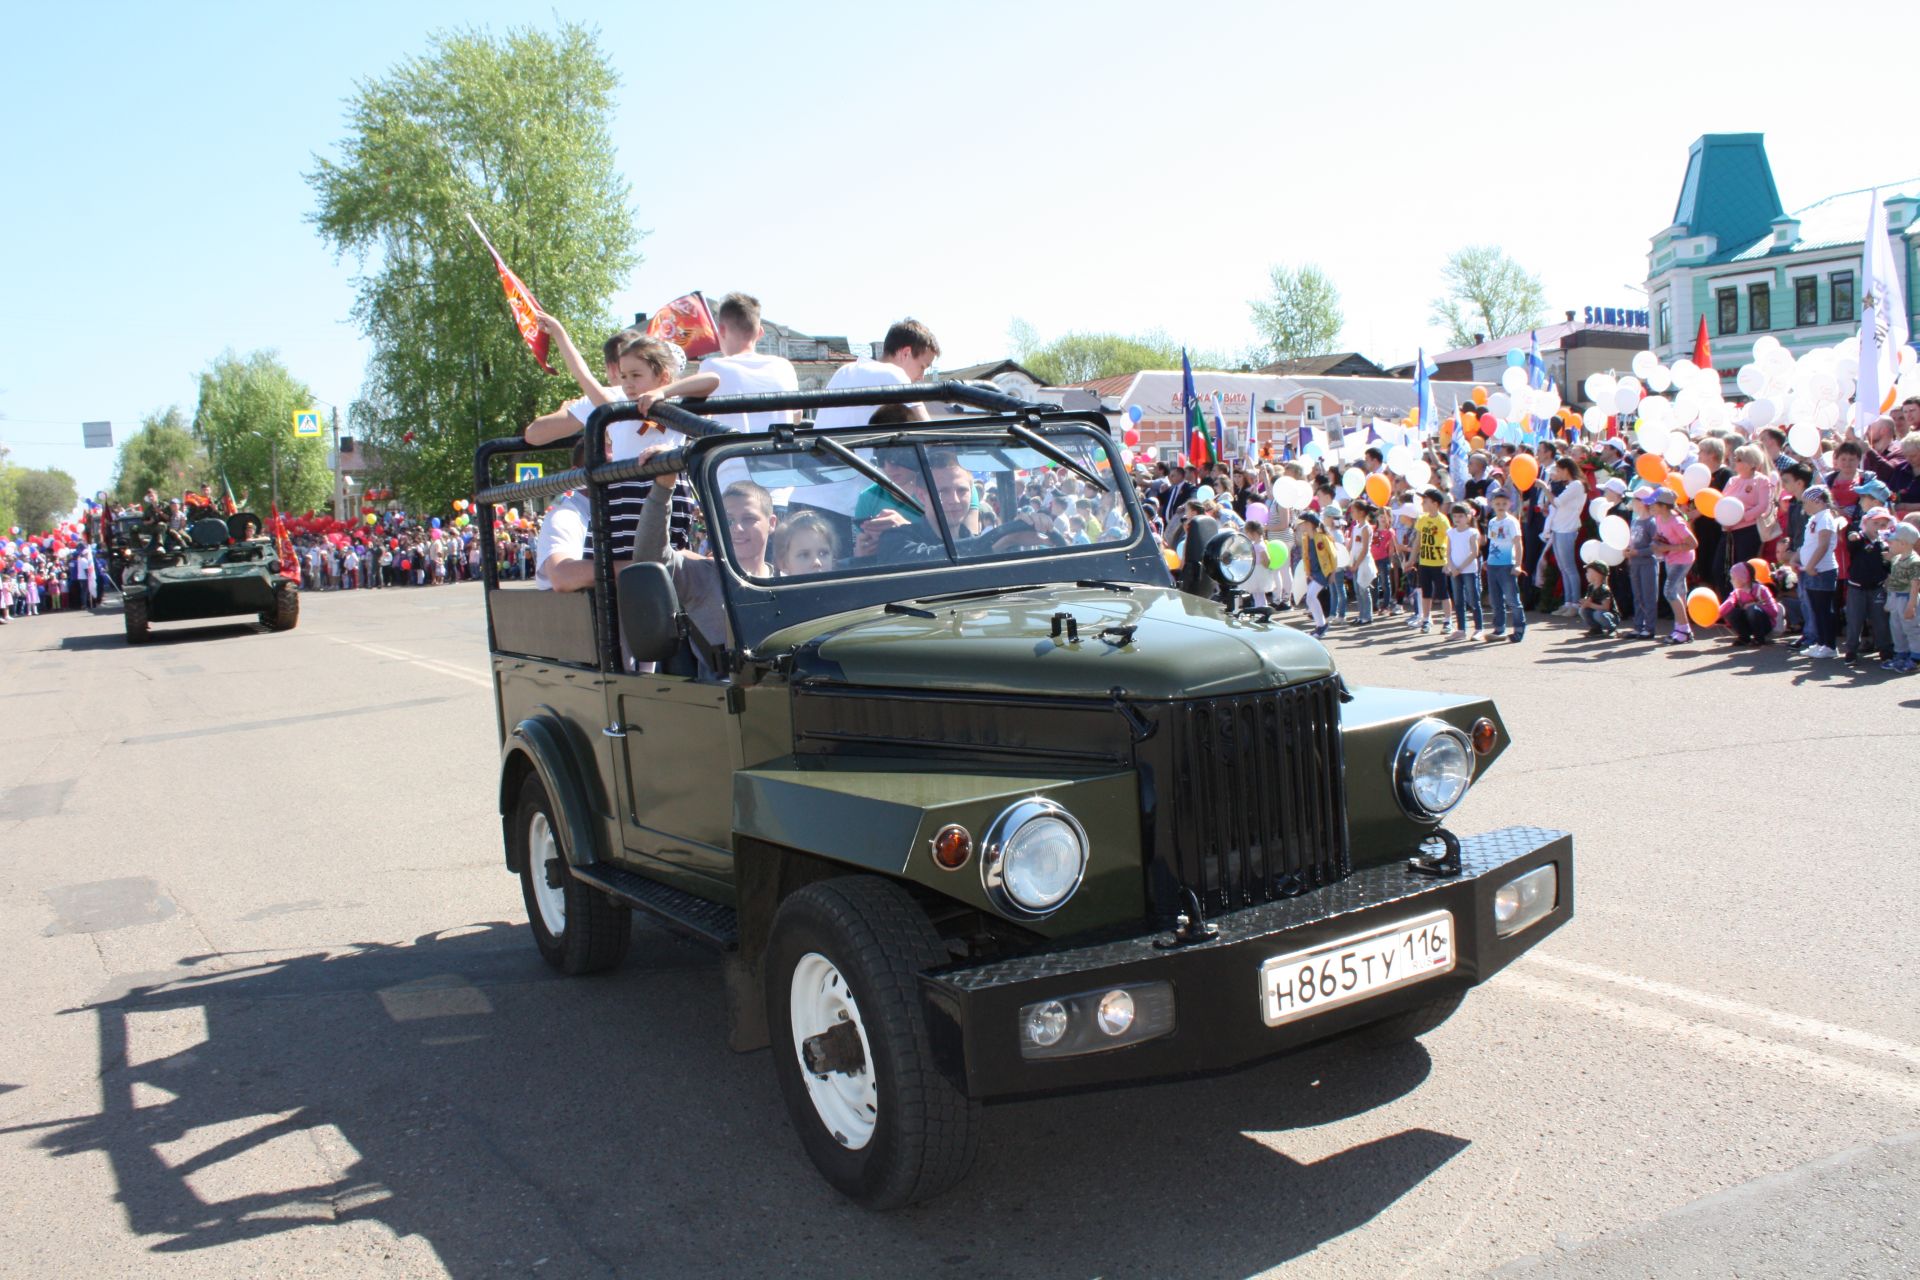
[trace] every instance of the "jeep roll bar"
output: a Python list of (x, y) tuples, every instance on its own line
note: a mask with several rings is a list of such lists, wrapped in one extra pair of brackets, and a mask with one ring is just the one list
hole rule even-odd
[[(983, 384), (945, 381), (833, 390), (767, 393), (713, 398), (679, 404), (659, 401), (643, 415), (632, 401), (617, 401), (594, 408), (583, 429), (588, 464), (527, 481), (493, 484), (489, 466), (497, 456), (536, 451), (521, 435), (484, 441), (475, 452), (475, 501), (481, 507), (483, 580), (486, 591), (498, 588), (497, 542), (492, 535), (495, 506), (518, 504), (585, 486), (595, 490), (616, 483), (653, 478), (686, 470), (685, 449), (674, 449), (645, 458), (593, 463), (604, 456), (607, 431), (613, 423), (647, 418), (696, 440), (736, 433), (703, 414), (946, 402), (997, 412), (1048, 411), (1058, 407), (1030, 402)], [(603, 674), (613, 674), (619, 648), (617, 612), (613, 607), (615, 582), (606, 502), (590, 501), (590, 530), (598, 553), (594, 558), (595, 621), (599, 636), (599, 666)], [(489, 650), (495, 645), (489, 609)], [(798, 432), (806, 429), (794, 423), (784, 430)]]

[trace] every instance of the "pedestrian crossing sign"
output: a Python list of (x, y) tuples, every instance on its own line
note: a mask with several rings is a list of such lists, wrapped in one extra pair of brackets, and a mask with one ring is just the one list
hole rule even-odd
[(522, 482), (542, 479), (544, 473), (544, 465), (536, 462), (521, 462), (515, 464), (515, 482)]
[(316, 438), (321, 436), (322, 432), (319, 412), (315, 409), (294, 410), (292, 417), (295, 437), (304, 438)]

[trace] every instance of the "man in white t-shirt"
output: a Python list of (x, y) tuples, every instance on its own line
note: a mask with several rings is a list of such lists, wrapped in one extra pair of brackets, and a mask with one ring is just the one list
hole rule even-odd
[(590, 531), (588, 502), (584, 491), (574, 490), (567, 493), (549, 510), (540, 527), (535, 546), (535, 581), (538, 589), (565, 592), (585, 590), (593, 586), (593, 565), (588, 546)]
[[(645, 413), (658, 400), (673, 398), (700, 399), (708, 397), (798, 391), (797, 375), (791, 363), (782, 357), (760, 353), (753, 348), (764, 336), (759, 300), (735, 291), (724, 298), (715, 314), (721, 354), (702, 359), (698, 372), (677, 378), (649, 392), (633, 397)], [(745, 414), (710, 414), (713, 420), (735, 431), (764, 431), (777, 422), (792, 422), (793, 411), (770, 411)]]
[[(881, 360), (862, 359), (838, 369), (827, 384), (827, 390), (904, 385), (922, 380), (939, 356), (940, 348), (929, 328), (919, 321), (909, 318), (891, 325), (882, 346)], [(862, 425), (870, 420), (874, 409), (869, 406), (820, 409), (814, 423), (820, 428)], [(916, 405), (916, 417), (926, 417), (924, 409)]]

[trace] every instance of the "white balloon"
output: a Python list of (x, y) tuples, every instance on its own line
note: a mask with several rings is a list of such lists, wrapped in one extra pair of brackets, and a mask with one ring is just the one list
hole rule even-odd
[(1582, 543), (1579, 549), (1579, 557), (1583, 564), (1590, 564), (1599, 561), (1600, 553), (1606, 550), (1605, 544), (1595, 539), (1588, 539)]
[(1342, 477), (1341, 486), (1349, 499), (1358, 497), (1364, 488), (1366, 477), (1365, 473), (1358, 467), (1351, 467), (1346, 470)]
[(1662, 451), (1662, 457), (1670, 467), (1680, 467), (1692, 451), (1691, 442), (1688, 434), (1682, 431), (1675, 431), (1670, 433)]
[(1859, 339), (1857, 335), (1852, 335), (1835, 345), (1835, 350), (1841, 358), (1852, 360), (1857, 371), (1859, 352)]
[[(1647, 388), (1654, 393), (1663, 393), (1677, 384), (1672, 372), (1667, 366), (1656, 364), (1649, 372), (1645, 380)], [(1688, 367), (1683, 364), (1673, 368)]]
[(1836, 426), (1840, 420), (1841, 406), (1836, 402), (1822, 402), (1816, 408), (1814, 418), (1814, 424), (1820, 431), (1824, 432)]
[(1797, 362), (1791, 354), (1777, 345), (1760, 359), (1761, 366), (1768, 371), (1770, 377), (1790, 378)]
[(1715, 509), (1715, 518), (1723, 527), (1730, 527), (1740, 521), (1746, 513), (1744, 505), (1738, 498), (1722, 496)]
[(1406, 475), (1408, 466), (1416, 457), (1414, 451), (1405, 444), (1400, 444), (1390, 447), (1385, 456), (1385, 467), (1395, 474)]
[(1541, 417), (1551, 417), (1558, 413), (1562, 403), (1557, 391), (1553, 388), (1535, 389), (1533, 393), (1532, 414)]
[(1488, 407), (1496, 418), (1503, 421), (1511, 420), (1514, 416), (1512, 397), (1504, 391), (1490, 393), (1488, 400)]
[(1641, 387), (1634, 379), (1623, 380), (1616, 390), (1614, 401), (1614, 411), (1620, 413), (1633, 412), (1640, 400)]
[(1603, 543), (1595, 557), (1597, 562), (1611, 567), (1620, 565), (1625, 561), (1625, 548), (1618, 548)]
[(1901, 373), (1896, 382), (1896, 390), (1902, 400), (1915, 395), (1920, 395), (1920, 369), (1911, 369)]
[(1616, 381), (1611, 375), (1604, 373), (1593, 373), (1586, 378), (1583, 385), (1588, 400), (1593, 403), (1611, 403), (1616, 387)]
[(1778, 339), (1770, 335), (1763, 335), (1754, 341), (1752, 353), (1755, 360), (1763, 363), (1775, 353), (1782, 351), (1782, 346)]
[(1772, 423), (1777, 412), (1776, 404), (1764, 397), (1753, 401), (1747, 408), (1746, 417), (1747, 425), (1755, 430), (1762, 428)]
[(1627, 521), (1616, 514), (1609, 514), (1599, 521), (1599, 539), (1609, 548), (1626, 549), (1630, 539), (1630, 529)]
[(1588, 513), (1595, 522), (1602, 522), (1609, 518), (1613, 505), (1610, 498), (1604, 495), (1591, 500), (1588, 507)]
[(1688, 492), (1693, 493), (1710, 485), (1713, 471), (1703, 462), (1695, 462), (1684, 469), (1682, 480)]
[(1636, 443), (1643, 452), (1658, 453), (1664, 449), (1666, 440), (1671, 430), (1669, 423), (1660, 417), (1642, 418), (1636, 425), (1635, 434)]
[(1757, 398), (1765, 391), (1766, 375), (1758, 364), (1750, 363), (1741, 366), (1736, 377), (1736, 385), (1739, 391), (1750, 398)]
[(1684, 427), (1694, 422), (1699, 417), (1703, 402), (1703, 398), (1696, 387), (1690, 387), (1676, 394), (1673, 403), (1672, 425)]
[(1634, 375), (1644, 381), (1650, 381), (1652, 372), (1660, 364), (1657, 355), (1650, 350), (1644, 350), (1635, 353), (1631, 361), (1631, 368)]
[(1652, 422), (1663, 427), (1672, 422), (1674, 405), (1672, 401), (1662, 396), (1647, 396), (1638, 403), (1636, 410), (1640, 422)]
[(1638, 378), (1628, 375), (1619, 379), (1616, 385), (1616, 390), (1624, 388), (1630, 388), (1637, 394), (1642, 393), (1645, 389)]
[(1308, 581), (1308, 573), (1305, 557), (1300, 557), (1294, 560), (1291, 572), (1291, 582), (1293, 594), (1296, 600), (1304, 597)]
[(1815, 457), (1819, 449), (1820, 437), (1818, 429), (1809, 420), (1795, 423), (1788, 431), (1788, 446), (1795, 454), (1804, 459)]
[(1508, 393), (1516, 396), (1528, 388), (1528, 380), (1526, 371), (1519, 366), (1509, 366), (1502, 375), (1501, 384)]
[(1697, 379), (1698, 369), (1688, 359), (1676, 362), (1666, 370), (1672, 386), (1677, 389), (1692, 385)]
[(1429, 464), (1422, 459), (1416, 457), (1408, 465), (1404, 473), (1404, 477), (1411, 486), (1417, 489), (1426, 486), (1432, 478), (1432, 469)]
[(1843, 382), (1847, 380), (1857, 380), (1859, 368), (1859, 362), (1857, 357), (1843, 356), (1837, 358), (1834, 370), (1836, 377)]

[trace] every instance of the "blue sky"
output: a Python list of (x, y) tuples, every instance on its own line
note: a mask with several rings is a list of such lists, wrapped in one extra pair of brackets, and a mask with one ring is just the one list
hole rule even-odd
[(0, 229), (11, 296), (0, 353), (0, 436), (20, 464), (62, 466), (90, 493), (110, 479), (112, 452), (78, 448), (80, 420), (110, 419), (123, 440), (144, 413), (175, 403), (191, 413), (197, 373), (224, 348), (272, 348), (329, 403), (355, 397), (369, 349), (350, 323), (353, 262), (336, 262), (305, 221), (313, 202), (302, 175), (342, 137), (345, 97), (448, 27), (551, 23), (554, 12), (595, 22), (624, 80), (614, 129), (645, 257), (617, 304), (647, 310), (688, 289), (755, 291), (771, 317), (809, 331), (872, 339), (905, 313), (932, 325), (951, 365), (1003, 356), (1014, 315), (1049, 335), (1068, 329), (1162, 330), (1196, 346), (1235, 350), (1252, 340), (1246, 309), (1273, 263), (1318, 262), (1344, 293), (1345, 345), (1388, 363), (1443, 343), (1427, 316), (1445, 254), (1466, 242), (1497, 242), (1544, 278), (1551, 309), (1638, 304), (1647, 240), (1669, 221), (1690, 141), (1704, 131), (1763, 131), (1786, 205), (1920, 172), (1910, 135), (1911, 79), (1860, 80), (1859, 50), (1893, 34), (1886, 5), (1805, 5), (1318, 6), (1266, 3), (952, 5), (521, 6), (408, 1), (375, 5), (98, 4), (15, 8), (8, 15)]

